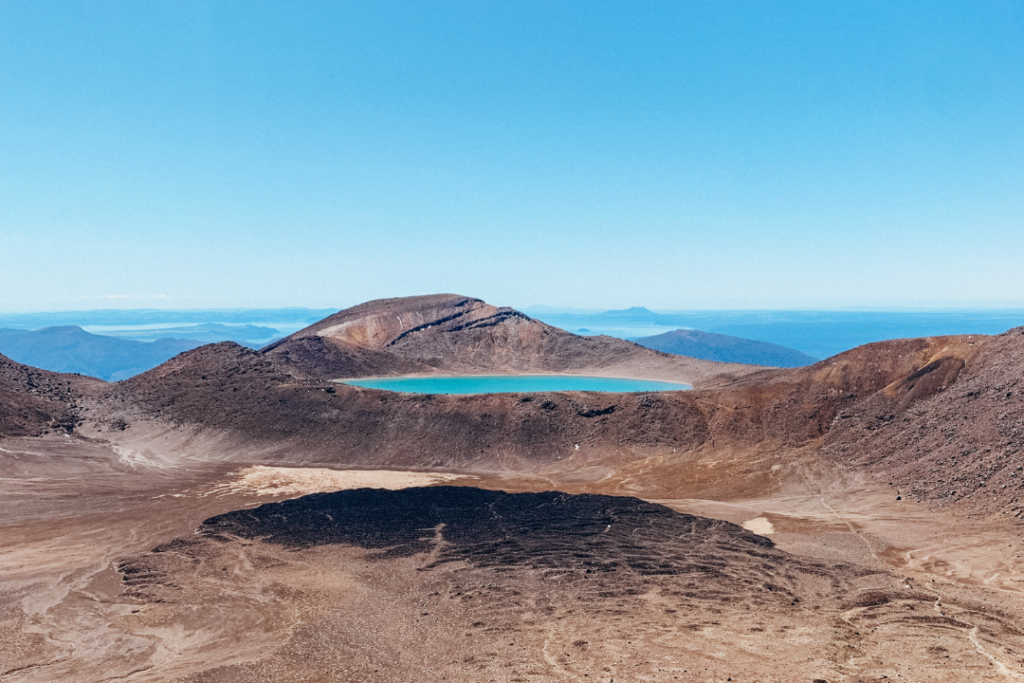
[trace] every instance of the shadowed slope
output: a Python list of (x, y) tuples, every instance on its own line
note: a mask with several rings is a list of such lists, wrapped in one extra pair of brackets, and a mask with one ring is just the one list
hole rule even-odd
[(0, 438), (7, 436), (38, 436), (49, 430), (70, 433), (80, 421), (81, 399), (84, 392), (97, 389), (104, 382), (74, 375), (65, 375), (35, 368), (17, 363), (0, 354)]

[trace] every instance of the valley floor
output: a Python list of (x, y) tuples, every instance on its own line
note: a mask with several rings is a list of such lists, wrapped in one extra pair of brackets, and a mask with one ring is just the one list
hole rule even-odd
[[(729, 451), (704, 453), (686, 464), (689, 480), (678, 472), (669, 452), (637, 459), (595, 455), (517, 475), (500, 472), (351, 472), (321, 464), (300, 468), (268, 467), (255, 451), (244, 466), (209, 457), (227, 448), (224, 439), (159, 428), (136, 428), (113, 439), (56, 437), (0, 440), (0, 643), (0, 681), (36, 681), (489, 681), (1024, 681), (1024, 551), (1020, 521), (967, 517), (897, 499), (897, 492), (866, 474), (802, 462), (799, 451), (753, 472), (734, 469)], [(810, 572), (798, 575), (783, 567), (786, 586), (775, 589), (758, 576), (757, 560), (733, 566), (708, 560), (708, 576), (614, 572), (596, 575), (527, 567), (501, 571), (464, 562), (434, 563), (444, 531), (424, 529), (438, 540), (434, 552), (389, 558), (363, 548), (335, 544), (293, 549), (245, 538), (198, 542), (192, 532), (208, 517), (312, 492), (369, 486), (393, 488), (441, 483), (501, 490), (633, 495), (684, 512), (741, 524), (769, 538)], [(658, 553), (638, 542), (635, 553)]]

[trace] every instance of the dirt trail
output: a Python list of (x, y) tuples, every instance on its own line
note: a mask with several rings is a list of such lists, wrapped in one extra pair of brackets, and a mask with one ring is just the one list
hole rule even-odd
[(865, 536), (853, 523), (826, 501), (825, 497), (819, 488), (812, 485), (809, 479), (805, 468), (801, 465), (797, 465), (803, 483), (807, 490), (819, 500), (822, 506), (826, 508), (835, 518), (846, 526), (864, 545), (870, 554), (875, 560), (882, 561), (875, 551), (870, 542)]

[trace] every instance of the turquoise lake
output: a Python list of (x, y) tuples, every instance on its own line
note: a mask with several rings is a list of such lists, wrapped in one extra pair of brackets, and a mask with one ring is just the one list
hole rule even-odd
[(645, 380), (580, 376), (546, 375), (496, 375), (492, 376), (423, 377), (401, 377), (346, 380), (345, 384), (367, 388), (419, 394), (472, 394), (550, 392), (564, 391), (629, 392), (646, 392), (679, 391), (693, 389), (690, 385), (680, 383)]

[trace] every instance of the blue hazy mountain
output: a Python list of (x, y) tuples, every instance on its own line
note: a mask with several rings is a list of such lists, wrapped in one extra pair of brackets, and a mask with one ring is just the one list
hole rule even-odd
[(208, 323), (175, 327), (163, 327), (148, 329), (105, 330), (102, 335), (140, 341), (152, 342), (163, 339), (185, 339), (201, 341), (205, 343), (215, 343), (225, 341), (233, 341), (244, 345), (259, 346), (284, 336), (278, 329), (255, 325)]
[[(6, 328), (7, 341), (0, 342), (0, 353), (5, 345), (23, 345), (18, 347), (11, 346), (16, 360), (47, 369), (81, 373), (108, 379), (120, 379), (145, 370), (181, 351), (206, 343), (232, 341), (254, 348), (259, 348), (334, 313), (335, 309), (315, 309), (292, 307), (273, 309), (201, 309), (179, 310), (149, 309), (116, 309), (73, 311), (6, 313), (0, 314), (0, 328)], [(13, 332), (67, 327), (82, 328), (90, 338), (78, 336), (75, 341), (58, 342), (54, 333), (32, 337), (21, 337)], [(150, 342), (155, 345), (113, 344), (105, 340)], [(74, 353), (73, 358), (63, 359), (60, 353)], [(30, 362), (29, 358), (39, 359), (39, 363)]]
[(547, 307), (530, 307), (524, 311), (535, 318), (578, 334), (604, 334), (630, 339), (652, 336), (679, 329), (692, 329), (772, 343), (795, 349), (815, 358), (826, 358), (867, 343), (892, 339), (964, 334), (999, 334), (1024, 324), (1024, 310), (838, 311), (751, 311), (735, 310), (713, 311), (654, 311), (641, 307), (607, 311), (585, 311)]
[(632, 340), (645, 347), (669, 353), (716, 361), (780, 367), (798, 367), (816, 363), (817, 359), (794, 349), (775, 344), (725, 335), (694, 330), (680, 330)]
[(201, 346), (204, 342), (196, 340), (163, 339), (152, 342), (138, 341), (91, 334), (76, 326), (57, 326), (34, 331), (11, 329), (0, 329), (0, 353), (17, 362), (52, 371), (88, 375), (109, 381), (124, 379), (157, 366), (182, 352)]
[(301, 327), (315, 322), (335, 313), (338, 309), (315, 309), (293, 307), (273, 309), (197, 309), (175, 310), (153, 309), (111, 309), (76, 311), (9, 313), (0, 314), (0, 328), (40, 329), (45, 327), (75, 325), (84, 327), (93, 326), (104, 326), (109, 327), (151, 325), (172, 326), (217, 323), (228, 325), (260, 324), (273, 326), (297, 324)]

